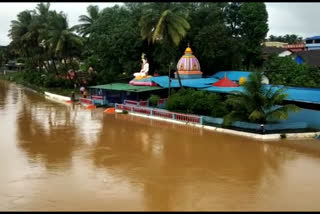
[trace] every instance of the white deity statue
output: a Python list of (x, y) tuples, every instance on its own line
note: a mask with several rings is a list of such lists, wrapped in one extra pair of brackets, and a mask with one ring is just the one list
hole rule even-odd
[(134, 73), (134, 76), (137, 77), (144, 77), (148, 75), (149, 68), (149, 64), (147, 60), (148, 59), (143, 58), (145, 59), (142, 59), (142, 70), (141, 68), (140, 72), (138, 72)]

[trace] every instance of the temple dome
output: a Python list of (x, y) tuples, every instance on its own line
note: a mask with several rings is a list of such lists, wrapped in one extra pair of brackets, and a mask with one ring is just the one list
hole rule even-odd
[(178, 62), (177, 66), (177, 70), (180, 71), (200, 71), (200, 64), (198, 60), (192, 53), (193, 53), (191, 48), (189, 47), (187, 47), (185, 51), (185, 53), (180, 59)]
[(200, 64), (198, 60), (192, 53), (193, 53), (191, 48), (189, 47), (187, 47), (185, 51), (185, 53), (180, 59), (178, 62), (177, 67), (178, 72), (182, 79), (185, 78), (201, 78), (202, 74), (202, 73), (200, 70)]

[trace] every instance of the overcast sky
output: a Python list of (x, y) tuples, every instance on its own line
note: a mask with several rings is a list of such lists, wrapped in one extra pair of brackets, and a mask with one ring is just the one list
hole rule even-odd
[[(318, 26), (318, 20), (320, 20), (320, 3), (312, 2), (314, 3), (266, 3), (269, 19), (269, 31), (268, 35), (272, 34), (275, 35), (296, 34), (303, 37), (309, 37), (317, 35), (320, 35), (320, 26)], [(18, 13), (26, 9), (30, 10), (36, 7), (37, 3), (18, 2), (10, 3), (6, 3), (0, 2), (0, 45), (8, 45), (10, 41), (7, 35), (12, 20), (16, 20)], [(114, 3), (90, 2), (57, 3), (53, 2), (49, 8), (58, 12), (62, 11), (67, 14), (69, 22), (69, 27), (78, 24), (78, 17), (83, 14), (87, 14), (86, 9), (89, 4), (98, 5), (102, 9), (106, 7), (111, 7), (117, 4), (122, 4), (118, 2)]]

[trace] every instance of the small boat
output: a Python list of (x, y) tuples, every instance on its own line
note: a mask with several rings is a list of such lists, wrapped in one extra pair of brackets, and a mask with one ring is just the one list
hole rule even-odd
[(115, 112), (115, 108), (113, 107), (109, 108), (108, 107), (105, 111), (104, 109), (104, 113), (110, 114), (114, 114)]
[(87, 106), (86, 104), (85, 109), (96, 109), (96, 106), (92, 104), (88, 105)]

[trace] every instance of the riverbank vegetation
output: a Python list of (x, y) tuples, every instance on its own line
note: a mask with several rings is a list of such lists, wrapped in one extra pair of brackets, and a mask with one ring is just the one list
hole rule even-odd
[(27, 87), (32, 89), (40, 93), (44, 93), (46, 91), (57, 94), (65, 96), (71, 96), (72, 91), (79, 95), (78, 90), (79, 92), (79, 88), (74, 88), (73, 84), (70, 80), (58, 78), (52, 75), (49, 77), (43, 76), (49, 74), (42, 74), (39, 78), (39, 73), (37, 72), (15, 72), (13, 73), (8, 73), (5, 75), (0, 75), (0, 79), (2, 79), (15, 82), (15, 83), (20, 84)]

